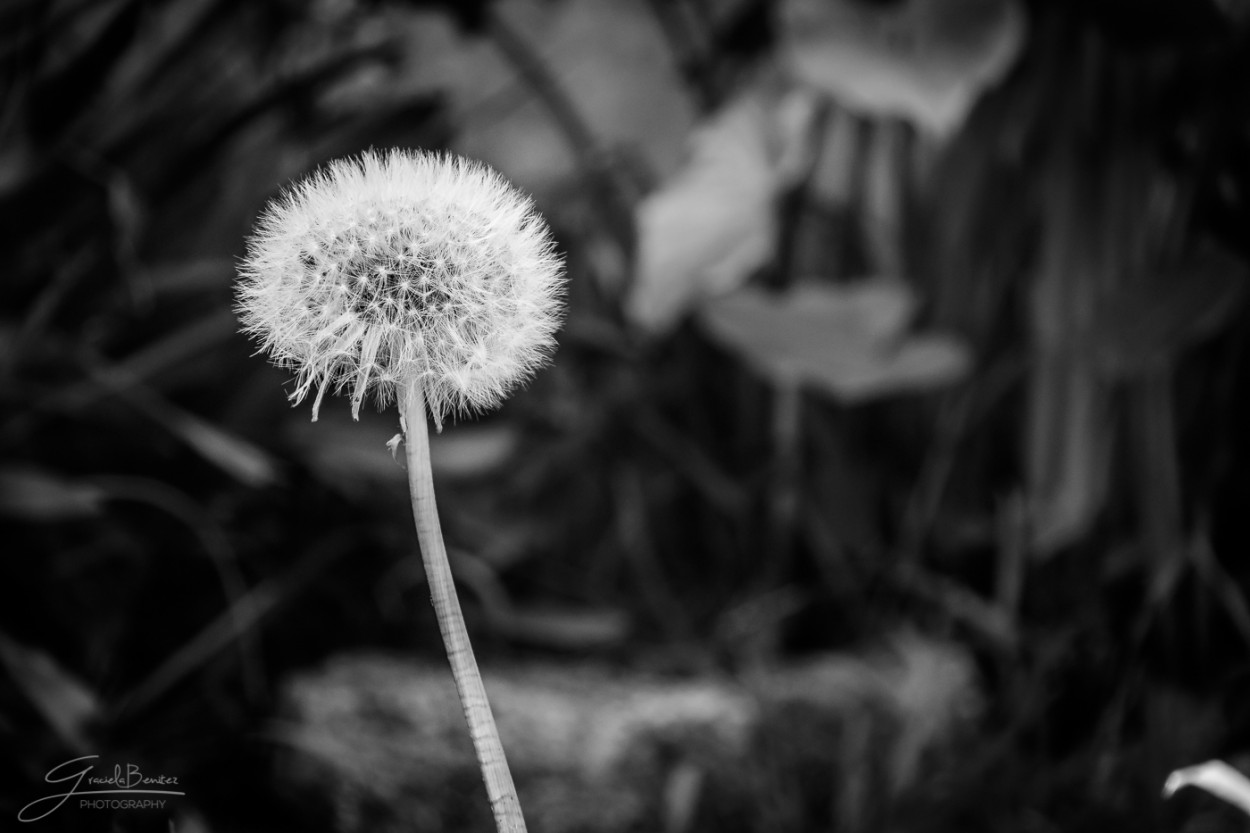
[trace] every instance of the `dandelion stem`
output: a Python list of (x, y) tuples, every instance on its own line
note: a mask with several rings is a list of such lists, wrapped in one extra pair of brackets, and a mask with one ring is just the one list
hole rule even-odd
[(425, 395), (420, 382), (407, 384), (398, 399), (404, 432), (408, 477), (414, 518), (432, 600), (462, 706), (482, 772), (497, 829), (501, 833), (525, 833), (526, 828), (513, 781), (470, 642), (456, 592), (437, 513), (430, 462)]

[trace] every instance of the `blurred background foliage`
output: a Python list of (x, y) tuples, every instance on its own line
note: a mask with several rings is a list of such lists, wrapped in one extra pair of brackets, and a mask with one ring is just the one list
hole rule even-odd
[[(1201, 756), (1250, 754), (1250, 581), (1244, 513), (1250, 502), (1246, 269), (1250, 251), (1250, 14), (1233, 0), (1027, 3), (1014, 0), (514, 0), (455, 4), (393, 0), (9, 0), (0, 10), (0, 234), (6, 246), (0, 320), (0, 723), (5, 817), (38, 794), (49, 762), (99, 752), (178, 772), (195, 785), (182, 826), (259, 831), (283, 822), (263, 734), (286, 676), (348, 648), (439, 651), (407, 514), (402, 472), (385, 451), (395, 418), (327, 406), (318, 424), (283, 399), (290, 379), (253, 355), (231, 312), (234, 263), (262, 203), (316, 164), (372, 146), (444, 148), (488, 161), (534, 195), (558, 234), (571, 277), (568, 316), (556, 362), (498, 414), (448, 428), (433, 445), (444, 526), (481, 655), (602, 661), (672, 673), (749, 672), (817, 652), (855, 649), (907, 629), (940, 635), (976, 661), (991, 708), (936, 805), (964, 829), (1075, 830), (1134, 824), (1179, 829), (1195, 805), (1166, 808), (1155, 799), (1164, 774)], [(781, 829), (824, 829), (828, 820), (795, 810)]]

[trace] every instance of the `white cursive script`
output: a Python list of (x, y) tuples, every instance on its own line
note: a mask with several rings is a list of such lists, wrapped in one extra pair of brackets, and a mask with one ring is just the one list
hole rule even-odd
[[(17, 817), (20, 822), (33, 822), (45, 818), (62, 806), (73, 796), (98, 795), (146, 795), (185, 796), (184, 792), (170, 790), (140, 789), (135, 787), (178, 785), (178, 778), (163, 775), (145, 776), (136, 765), (115, 766), (111, 776), (88, 776), (95, 768), (94, 760), (98, 759), (99, 755), (89, 755), (67, 761), (52, 768), (45, 776), (45, 782), (52, 784), (64, 784), (72, 782), (65, 792), (44, 796), (29, 803), (18, 812)], [(79, 789), (85, 782), (89, 785), (107, 785), (116, 789)], [(44, 810), (36, 815), (37, 810), (46, 806)]]

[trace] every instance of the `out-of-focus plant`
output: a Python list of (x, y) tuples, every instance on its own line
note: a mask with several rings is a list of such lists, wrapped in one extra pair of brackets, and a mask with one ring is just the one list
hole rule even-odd
[(846, 285), (803, 283), (776, 299), (760, 291), (745, 290), (708, 303), (700, 310), (700, 324), (712, 338), (733, 350), (760, 373), (782, 385), (799, 385), (823, 393), (850, 405), (902, 391), (922, 391), (928, 388), (939, 389), (965, 378), (972, 359), (962, 343), (944, 336), (908, 336), (904, 333), (917, 302), (903, 282), (876, 278)]
[[(271, 371), (237, 353), (227, 287), (245, 222), (279, 183), (329, 157), (370, 145), (453, 146), (493, 164), (540, 198), (569, 255), (570, 303), (558, 362), (498, 416), (430, 438), (451, 559), (469, 614), (502, 642), (554, 651), (613, 651), (672, 668), (736, 665), (874, 633), (884, 619), (917, 619), (989, 647), (1005, 725), (993, 748), (973, 753), (944, 802), (1006, 830), (1066, 823), (1054, 797), (1070, 790), (1134, 819), (1175, 761), (1211, 758), (1213, 729), (1173, 737), (1239, 669), (1209, 665), (1249, 630), (1239, 510), (1245, 499), (1247, 176), (1247, 18), (1230, 3), (854, 2), (532, 0), (476, 5), (467, 31), (433, 3), (57, 2), (12, 4), (0, 12), (0, 226), (12, 231), (2, 328), (0, 512), (17, 548), (60, 557), (3, 564), (4, 665), (27, 684), (0, 697), (38, 718), (37, 698), (65, 718), (8, 725), (46, 748), (133, 729), (192, 733), (204, 723), (160, 716), (235, 699), (180, 696), (192, 679), (264, 704), (266, 671), (353, 639), (367, 623), (413, 615), (405, 596), (423, 583), (386, 503), (403, 473), (375, 451), (394, 428), (327, 407), (316, 426), (288, 417)], [(339, 553), (391, 554), (384, 579), (326, 590), (309, 580)], [(1155, 714), (1155, 672), (1194, 689), (1193, 704)], [(306, 588), (319, 595), (315, 616), (274, 617), (276, 606)], [(1137, 779), (1146, 746), (1167, 761)], [(209, 557), (185, 563), (164, 556), (182, 547)], [(680, 163), (680, 140), (691, 124), (689, 164)]]
[[(1010, 536), (1041, 563), (1063, 552), (1111, 547), (1117, 555), (1100, 560), (1107, 577), (1137, 570), (1150, 588), (1140, 601), (1144, 625), (1188, 572), (1210, 591), (1227, 621), (1249, 639), (1250, 617), (1235, 585), (1214, 578), (1224, 569), (1210, 557), (1208, 493), (1185, 493), (1200, 460), (1183, 461), (1178, 448), (1198, 425), (1178, 421), (1183, 371), (1199, 346), (1229, 337), (1244, 302), (1246, 268), (1228, 249), (1235, 242), (1211, 222), (1217, 202), (1210, 199), (1208, 176), (1234, 177), (1214, 125), (1246, 120), (1245, 110), (1219, 101), (1217, 75), (1205, 75), (1222, 116), (1199, 117), (1168, 101), (1174, 85), (1200, 71), (1192, 54), (1129, 51), (1095, 32), (1070, 28), (1061, 16), (1044, 15), (1017, 84), (1025, 92), (1015, 104), (990, 108), (936, 165), (924, 204), (938, 212), (928, 238), (937, 244), (928, 266), (939, 320), (958, 322), (984, 344), (1014, 344), (1026, 373), (1019, 492), (1021, 508)], [(1074, 61), (1060, 66), (1049, 59), (1065, 44), (1079, 44)], [(1229, 60), (1232, 35), (1212, 35), (1211, 48)], [(1010, 313), (1029, 336), (1022, 342), (1003, 326), (1003, 316)], [(1020, 205), (1020, 221), (1003, 221), (1002, 205)], [(1018, 560), (999, 563), (1004, 575), (1024, 575)], [(995, 155), (970, 157), (975, 142), (996, 148)], [(1000, 228), (1004, 239), (989, 245), (985, 234)], [(1009, 270), (1013, 280), (994, 279), (992, 270)], [(1182, 133), (1191, 151), (1177, 152)]]
[(779, 4), (784, 35), (779, 48), (800, 80), (832, 96), (840, 105), (869, 116), (903, 118), (940, 141), (958, 131), (985, 89), (1001, 81), (1016, 60), (1026, 36), (1025, 10), (1019, 0), (909, 0), (897, 4), (877, 5), (847, 0), (787, 0)]
[[(252, 513), (285, 501), (271, 487), (291, 483), (313, 504), (325, 500), (265, 426), (282, 397), (262, 397), (237, 342), (229, 289), (247, 220), (283, 177), (340, 151), (394, 140), (440, 145), (447, 135), (436, 96), (384, 88), (382, 94), (344, 99), (339, 90), (394, 75), (401, 46), (395, 35), (368, 25), (374, 13), (349, 5), (238, 4), (211, 0), (77, 2), (9, 3), (0, 12), (0, 213), (7, 256), (0, 319), (0, 516), (7, 545), (0, 578), (0, 674), (18, 683), (3, 690), (4, 736), (20, 754), (5, 763), (6, 780), (35, 785), (63, 751), (129, 754), (139, 760), (166, 759), (171, 769), (206, 767), (201, 740), (216, 729), (225, 740), (263, 707), (275, 669), (295, 656), (261, 650), (267, 626), (292, 627), (273, 612), (306, 592), (341, 554), (377, 544), (377, 531), (360, 532), (360, 514), (338, 511), (339, 531), (296, 535), (277, 548)], [(228, 693), (232, 708), (218, 710), (212, 693)], [(24, 790), (5, 791), (3, 813)], [(195, 802), (211, 804), (213, 787), (207, 785)]]
[(1226, 801), (1250, 816), (1250, 779), (1223, 761), (1215, 760), (1174, 771), (1168, 776), (1163, 789), (1164, 797), (1170, 797), (1183, 787), (1192, 786), (1204, 790)]
[[(761, 429), (770, 450), (762, 538), (747, 546), (759, 546), (764, 587), (786, 573), (792, 550), (813, 547), (831, 571), (839, 558), (828, 551), (829, 537), (840, 539), (846, 515), (859, 514), (876, 497), (861, 495), (856, 509), (807, 482), (829, 461), (824, 457), (809, 470), (804, 454), (816, 435), (840, 444), (836, 431), (807, 414), (802, 389), (847, 404), (896, 399), (909, 393), (947, 389), (969, 377), (972, 354), (955, 334), (912, 336), (907, 331), (924, 299), (909, 272), (905, 219), (916, 182), (986, 88), (1002, 80), (1020, 48), (1024, 33), (1023, 11), (1014, 3), (965, 4), (944, 11), (934, 4), (912, 3), (881, 10), (854, 4), (778, 4), (776, 57), (764, 57), (692, 134), (689, 164), (639, 202), (635, 280), (625, 305), (629, 322), (654, 337), (672, 333), (688, 315), (706, 338), (738, 357), (770, 387), (763, 415), (739, 410), (744, 435)], [(967, 612), (967, 599), (952, 604), (976, 621), (993, 615)], [(842, 211), (860, 224), (841, 223), (830, 211)], [(958, 33), (969, 22), (977, 25), (974, 37)], [(909, 119), (931, 134), (915, 137)], [(847, 512), (824, 509), (841, 502)]]
[(775, 258), (778, 229), (778, 207), (781, 196), (802, 174), (804, 140), (812, 109), (810, 100), (797, 92), (781, 98), (777, 90), (765, 89), (738, 97), (708, 118), (690, 138), (690, 160), (674, 178), (641, 200), (637, 208), (637, 248), (635, 273), (625, 308), (629, 322), (644, 331), (658, 333), (670, 332), (689, 311), (708, 299), (734, 291)]

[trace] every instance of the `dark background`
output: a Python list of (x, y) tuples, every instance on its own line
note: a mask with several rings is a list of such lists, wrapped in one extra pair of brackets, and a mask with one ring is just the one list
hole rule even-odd
[[(555, 362), (497, 413), (449, 426), (433, 443), (441, 516), (482, 664), (543, 662), (690, 677), (758, 673), (816, 656), (871, 651), (901, 633), (923, 633), (972, 661), (984, 707), (936, 783), (907, 785), (927, 812), (892, 829), (1029, 831), (1236, 829), (1237, 820), (1204, 796), (1158, 797), (1168, 771), (1214, 757), (1244, 763), (1250, 752), (1250, 569), (1247, 565), (1250, 208), (1250, 17), (1236, 2), (874, 3), (760, 1), (433, 3), (260, 0), (9, 0), (0, 7), (0, 736), (0, 824), (47, 789), (42, 777), (55, 763), (87, 753), (181, 776), (188, 793), (173, 819), (181, 830), (331, 829), (331, 818), (302, 815), (266, 733), (290, 675), (347, 651), (442, 656), (418, 563), (402, 475), (383, 445), (397, 431), (395, 413), (367, 413), (354, 425), (343, 400), (328, 401), (319, 423), (285, 401), (291, 383), (236, 332), (231, 283), (254, 217), (288, 181), (335, 157), (374, 147), (448, 148), (490, 162), (538, 200), (567, 259), (569, 307)], [(165, 817), (63, 812), (30, 829), (165, 829)], [(817, 805), (790, 814), (787, 830), (829, 829), (828, 811)]]

